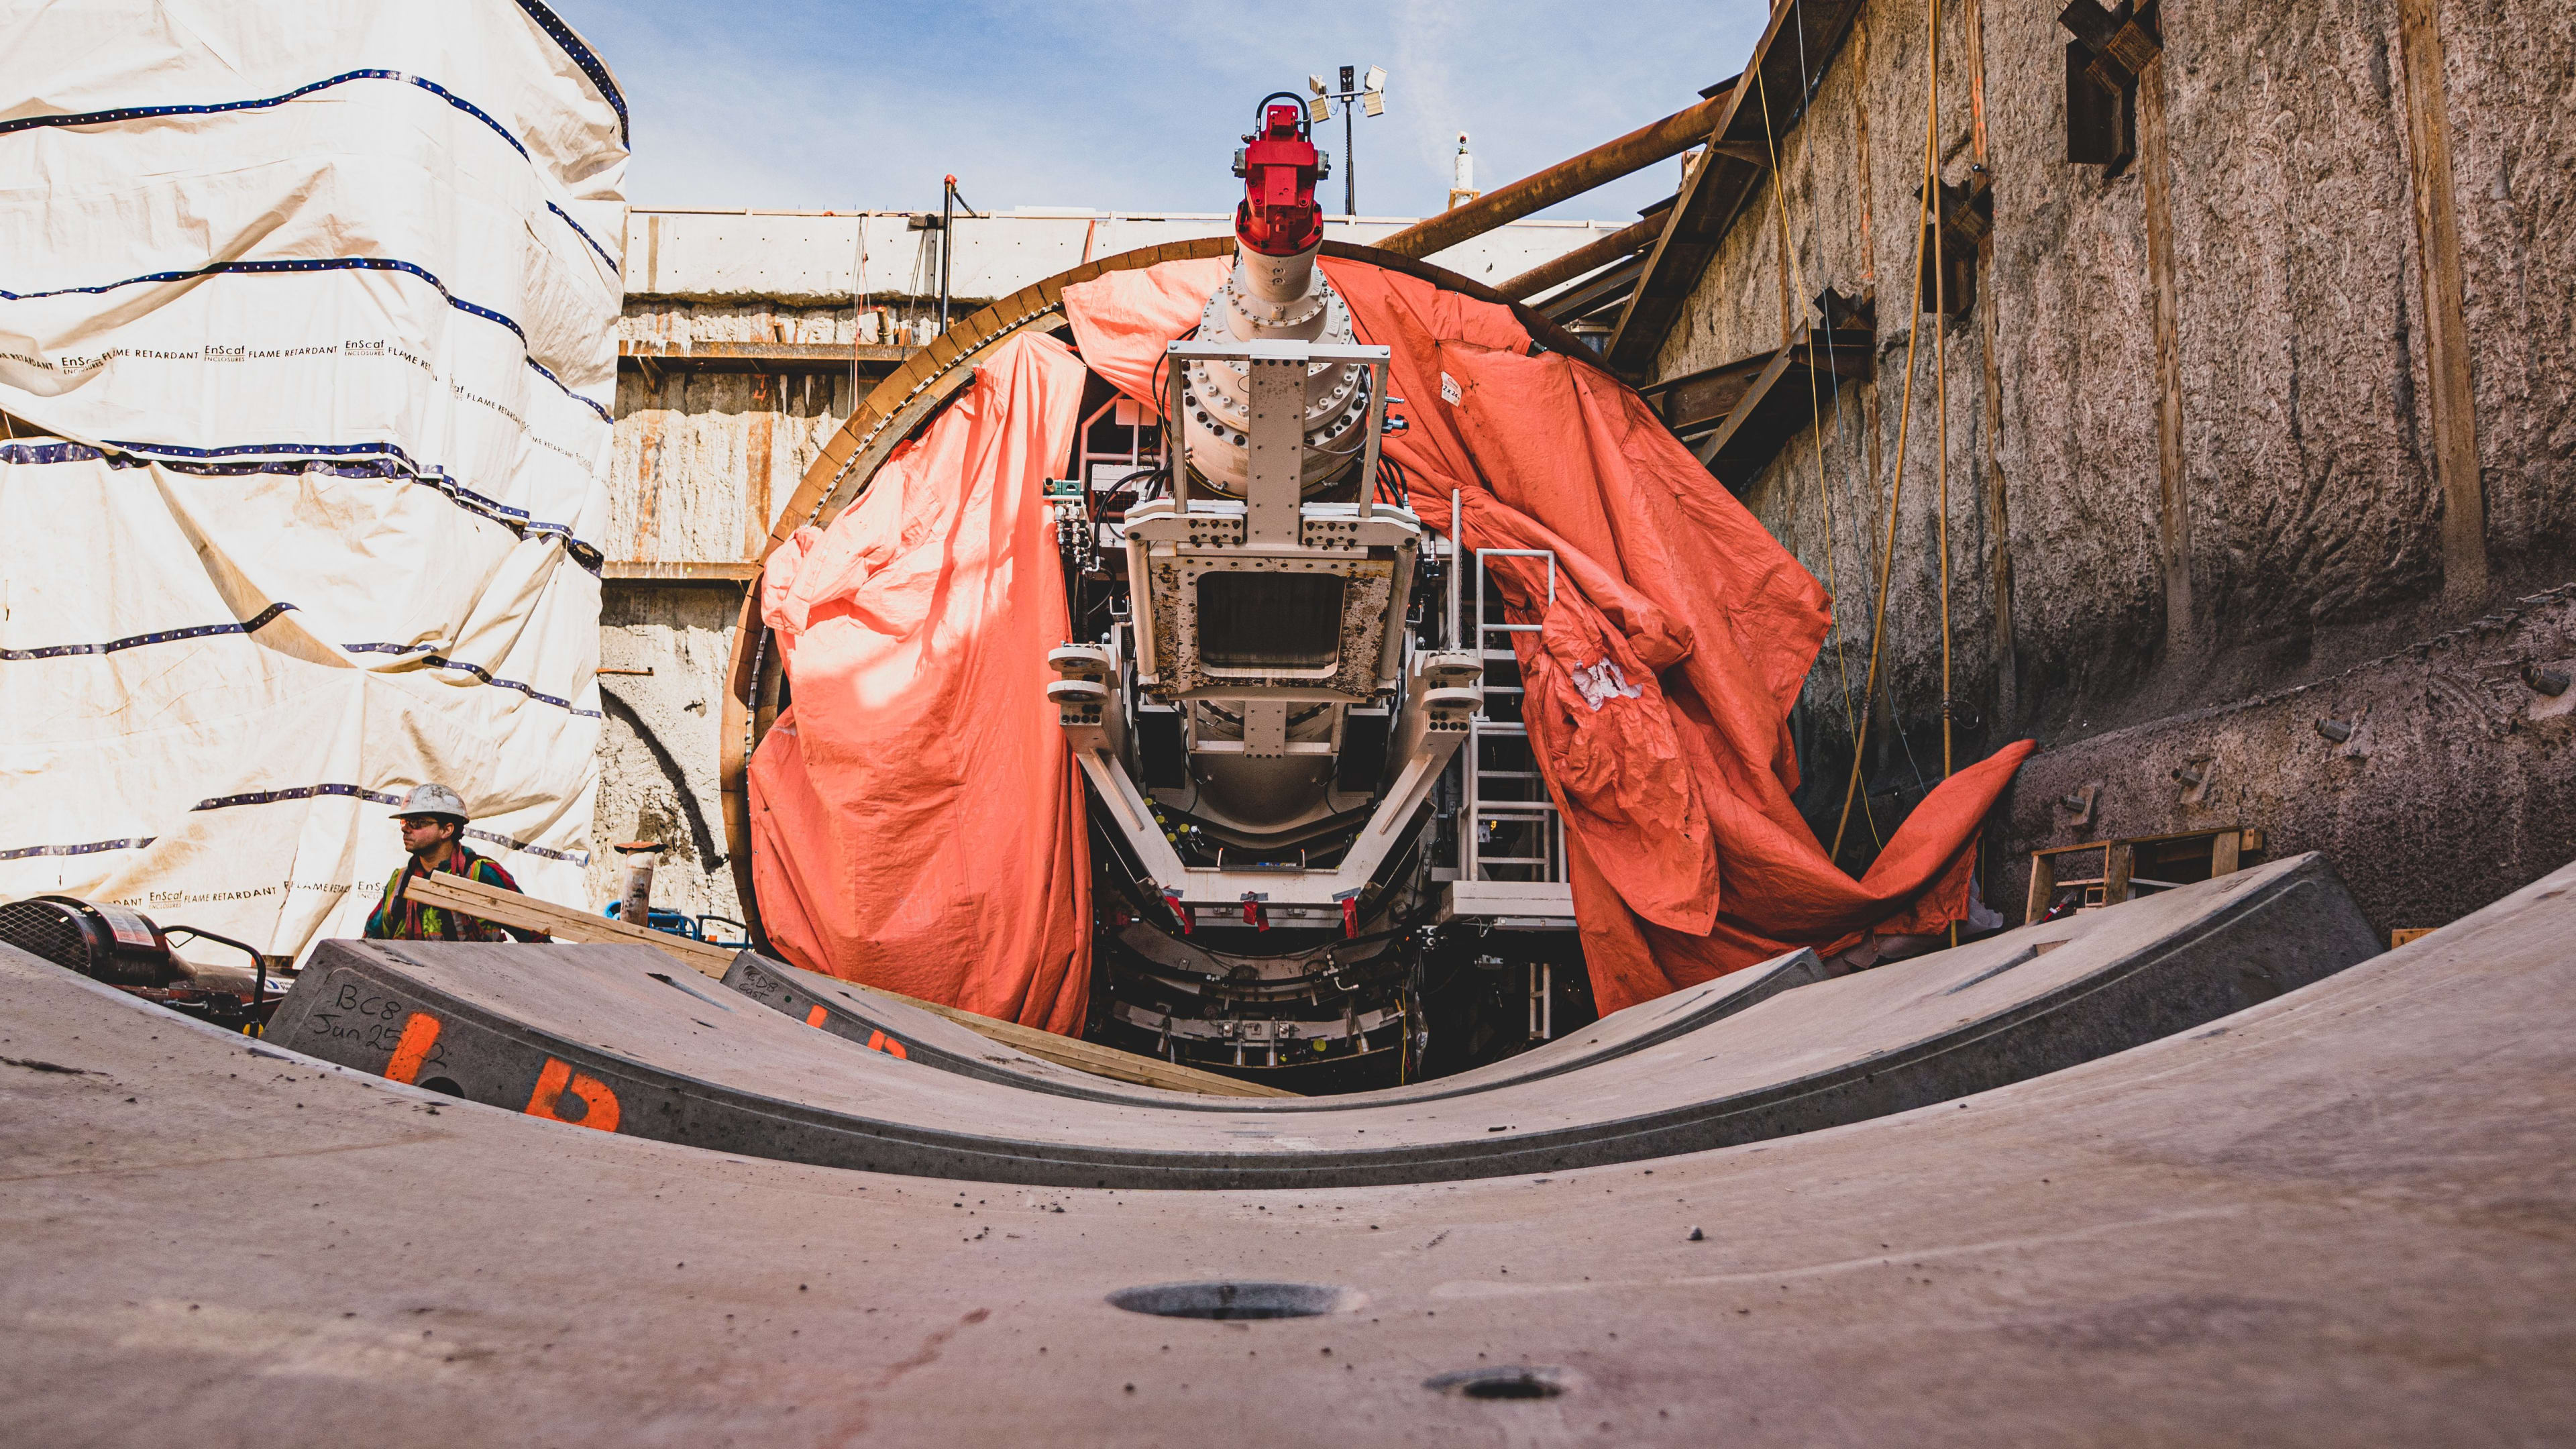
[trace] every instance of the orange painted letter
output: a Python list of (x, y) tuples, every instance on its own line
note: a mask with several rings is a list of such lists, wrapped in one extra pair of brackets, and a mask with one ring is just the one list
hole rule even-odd
[[(526, 1114), (609, 1132), (617, 1130), (620, 1114), (619, 1104), (612, 1090), (592, 1076), (573, 1072), (563, 1061), (549, 1057), (541, 1071)], [(577, 1118), (562, 1116), (557, 1110), (566, 1094), (581, 1100), (585, 1111)]]
[(389, 1080), (408, 1084), (414, 1083), (439, 1035), (440, 1023), (437, 1018), (421, 1012), (412, 1012), (405, 1021), (402, 1031), (383, 1074)]

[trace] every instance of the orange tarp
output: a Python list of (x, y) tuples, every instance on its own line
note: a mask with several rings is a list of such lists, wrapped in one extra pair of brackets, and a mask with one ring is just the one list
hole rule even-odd
[[(1806, 944), (1831, 953), (1870, 935), (1926, 933), (1965, 916), (1977, 831), (1997, 795), (2033, 745), (2019, 741), (1943, 783), (1908, 817), (1861, 880), (1835, 867), (1789, 800), (1798, 776), (1786, 719), (1830, 624), (1824, 590), (1667, 431), (1630, 388), (1562, 354), (1538, 354), (1512, 311), (1363, 263), (1328, 258), (1321, 264), (1348, 304), (1360, 340), (1390, 347), (1397, 409), (1410, 423), (1385, 449), (1411, 476), (1412, 504), (1431, 527), (1446, 534), (1453, 488), (1463, 503), (1466, 547), (1553, 549), (1559, 570), (1551, 608), (1543, 560), (1494, 559), (1515, 622), (1540, 622), (1540, 633), (1514, 635), (1526, 685), (1525, 716), (1546, 780), (1568, 821), (1577, 914), (1597, 1004), (1604, 1014)], [(1134, 396), (1151, 398), (1151, 373), (1165, 343), (1189, 330), (1229, 264), (1207, 260), (1111, 274), (1066, 289), (1065, 302), (1085, 362)]]
[(1065, 639), (1066, 605), (1055, 530), (1040, 485), (1069, 456), (1085, 369), (1060, 342), (1027, 333), (1000, 345), (922, 437), (896, 451), (859, 500), (825, 530), (801, 529), (770, 558), (761, 588), (760, 616), (776, 632), (793, 697), (750, 763), (754, 880), (768, 937), (796, 965), (1062, 1034), (1078, 1033), (1087, 1008), (1091, 907), (1081, 780), (1045, 692), (1047, 651)]

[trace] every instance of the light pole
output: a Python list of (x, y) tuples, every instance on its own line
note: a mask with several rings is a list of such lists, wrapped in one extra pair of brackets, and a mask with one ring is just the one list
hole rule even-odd
[(1383, 114), (1386, 72), (1373, 64), (1363, 76), (1357, 76), (1355, 67), (1345, 65), (1338, 68), (1338, 89), (1329, 87), (1321, 75), (1309, 74), (1309, 85), (1314, 97), (1309, 103), (1310, 122), (1329, 121), (1335, 100), (1342, 102), (1346, 136), (1343, 166), (1345, 181), (1345, 216), (1356, 216), (1354, 134), (1351, 102), (1357, 100), (1365, 114), (1374, 117)]

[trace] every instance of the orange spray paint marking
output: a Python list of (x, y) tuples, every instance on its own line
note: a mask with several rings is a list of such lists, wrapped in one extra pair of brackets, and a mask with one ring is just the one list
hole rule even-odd
[[(549, 1057), (542, 1069), (525, 1114), (614, 1133), (620, 1118), (619, 1104), (612, 1090), (590, 1075), (576, 1073), (563, 1061)], [(557, 1110), (566, 1094), (578, 1099), (584, 1106), (583, 1114), (577, 1118), (562, 1116)]]
[(900, 1059), (908, 1059), (908, 1051), (900, 1041), (879, 1030), (873, 1031), (867, 1045), (872, 1049), (891, 1054)]
[(408, 1084), (414, 1083), (439, 1035), (441, 1024), (437, 1018), (423, 1012), (414, 1012), (409, 1015), (383, 1074), (388, 1080)]
[(807, 1025), (818, 1028), (824, 1027), (829, 1015), (826, 1007), (818, 1003), (812, 1006), (804, 1019)]

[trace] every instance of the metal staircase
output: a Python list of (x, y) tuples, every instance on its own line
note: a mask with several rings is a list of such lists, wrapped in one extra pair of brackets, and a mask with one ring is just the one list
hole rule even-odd
[(1466, 745), (1458, 875), (1450, 891), (1450, 914), (1496, 917), (1496, 925), (1533, 929), (1569, 929), (1574, 925), (1564, 822), (1538, 768), (1521, 711), (1525, 694), (1512, 635), (1538, 632), (1540, 625), (1507, 622), (1488, 569), (1488, 559), (1520, 556), (1545, 562), (1548, 604), (1553, 604), (1558, 580), (1552, 550), (1480, 549), (1475, 552), (1473, 640), (1485, 668), (1486, 710), (1470, 719)]

